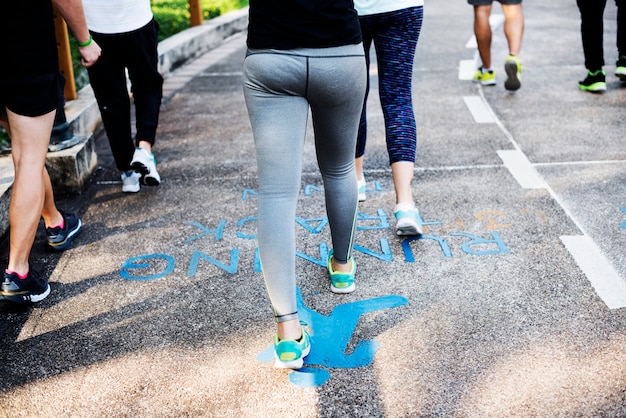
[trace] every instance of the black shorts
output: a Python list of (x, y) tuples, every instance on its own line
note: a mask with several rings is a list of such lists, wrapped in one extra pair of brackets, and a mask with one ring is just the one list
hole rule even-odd
[(64, 78), (59, 71), (52, 5), (51, 0), (19, 0), (3, 3), (3, 12), (12, 17), (0, 24), (0, 39), (2, 39), (2, 53), (3, 65), (0, 65), (0, 114), (6, 108), (17, 114), (34, 117), (48, 113), (63, 104)]
[(64, 96), (63, 92), (64, 82), (64, 78), (58, 70), (52, 73), (38, 75), (9, 80), (0, 80), (0, 113), (3, 113), (4, 107), (17, 114), (32, 117), (40, 116), (46, 114), (55, 109), (64, 103)]
[[(470, 5), (477, 6), (481, 6), (490, 5), (492, 4), (494, 0), (471, 0), (467, 0)], [(523, 0), (495, 0), (499, 2), (504, 5), (510, 5), (521, 4)]]

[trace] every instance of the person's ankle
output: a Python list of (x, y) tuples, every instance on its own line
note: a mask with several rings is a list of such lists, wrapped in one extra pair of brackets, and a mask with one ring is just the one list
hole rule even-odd
[(345, 263), (339, 263), (333, 256), (332, 263), (332, 267), (335, 272), (347, 273), (351, 272), (352, 268), (352, 264), (350, 259)]

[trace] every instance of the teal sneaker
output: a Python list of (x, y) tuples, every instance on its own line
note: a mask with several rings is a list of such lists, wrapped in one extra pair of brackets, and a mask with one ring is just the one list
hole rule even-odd
[(414, 205), (404, 204), (398, 204), (394, 213), (396, 220), (396, 231), (397, 235), (401, 236), (422, 235), (421, 218), (417, 209)]
[(363, 179), (359, 180), (358, 181), (358, 202), (362, 202), (366, 201), (366, 182), (364, 177)]
[(477, 70), (473, 77), (473, 81), (480, 84), (484, 86), (496, 85), (496, 78), (494, 70), (484, 71), (481, 66)]
[(504, 84), (505, 89), (510, 91), (514, 91), (518, 90), (521, 86), (521, 81), (522, 65), (520, 61), (516, 56), (512, 55), (508, 55), (505, 60), (505, 71), (507, 75), (507, 78)]
[(616, 62), (615, 74), (621, 81), (626, 82), (626, 56), (620, 56), (618, 60)]
[(356, 262), (352, 256), (349, 261), (352, 263), (352, 268), (349, 273), (339, 272), (335, 272), (332, 267), (332, 261), (334, 250), (331, 250), (329, 254), (327, 263), (327, 267), (331, 281), (331, 291), (334, 293), (338, 293), (340, 294), (353, 292), (355, 289), (355, 284)]
[(302, 331), (302, 337), (298, 340), (290, 340), (288, 339), (278, 340), (278, 334), (275, 334), (274, 341), (274, 348), (275, 362), (274, 364), (276, 368), (297, 369), (303, 368), (304, 358), (310, 353), (310, 336), (308, 331), (303, 326)]
[(602, 70), (593, 71), (588, 71), (587, 77), (582, 81), (579, 82), (579, 88), (582, 90), (596, 93), (606, 91), (605, 72)]

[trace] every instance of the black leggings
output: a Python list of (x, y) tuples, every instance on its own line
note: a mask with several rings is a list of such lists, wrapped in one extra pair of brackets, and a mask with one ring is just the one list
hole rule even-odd
[[(607, 0), (577, 0), (577, 4), (581, 15), (581, 32), (584, 56), (585, 56), (585, 67), (590, 71), (595, 71), (600, 70), (604, 66), (603, 37), (603, 16)], [(617, 19), (617, 40), (616, 45), (620, 56), (626, 55), (626, 0), (616, 0), (616, 4), (618, 8)]]
[(106, 34), (92, 33), (93, 39), (102, 47), (102, 55), (96, 63), (88, 69), (90, 80), (101, 114), (103, 122), (117, 167), (123, 171), (129, 170), (136, 143), (132, 139), (130, 101), (127, 87), (126, 68), (130, 78), (136, 113), (136, 140), (146, 141), (154, 145), (162, 95), (163, 79), (157, 69), (158, 59), (157, 44), (158, 23), (153, 20), (145, 26), (135, 31), (118, 34)]

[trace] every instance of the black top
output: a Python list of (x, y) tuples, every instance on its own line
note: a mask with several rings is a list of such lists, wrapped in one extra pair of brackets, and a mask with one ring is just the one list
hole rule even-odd
[(0, 67), (0, 77), (24, 77), (58, 71), (57, 47), (56, 43), (52, 4), (50, 0), (17, 0), (2, 3), (2, 10), (3, 18), (0, 24), (0, 54), (4, 62)]
[(361, 32), (357, 13), (354, 8), (352, 0), (249, 0), (248, 47), (258, 49), (272, 49), (317, 48), (341, 46), (361, 43)]

